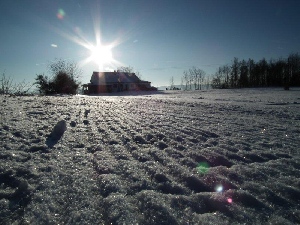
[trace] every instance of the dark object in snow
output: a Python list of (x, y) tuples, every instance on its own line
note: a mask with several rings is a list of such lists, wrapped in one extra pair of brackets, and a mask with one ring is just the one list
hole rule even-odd
[(162, 182), (166, 182), (170, 180), (163, 174), (155, 174), (154, 177), (157, 182), (161, 183)]
[[(26, 171), (27, 170), (19, 167), (16, 171), (12, 170), (6, 170), (0, 169), (0, 176), (1, 186), (0, 195), (1, 203), (0, 224), (10, 224), (19, 217), (20, 218), (24, 216), (24, 212), (26, 207), (30, 203), (32, 195), (32, 190), (28, 184), (28, 182), (24, 179), (27, 175), (31, 176), (30, 170)], [(4, 203), (7, 202), (7, 204)], [(4, 206), (7, 205), (7, 207)]]
[(134, 137), (134, 141), (137, 143), (143, 144), (147, 144), (148, 142), (141, 136), (138, 135)]
[(159, 143), (158, 141), (158, 145), (157, 143), (159, 149), (162, 150), (168, 147), (168, 145), (161, 141)]
[(185, 183), (186, 182), (187, 187), (191, 189), (193, 191), (197, 193), (203, 192), (207, 192), (211, 191), (201, 180), (194, 176), (189, 176), (185, 178), (184, 179)]
[(89, 125), (89, 120), (83, 120), (84, 125)]
[(55, 126), (51, 134), (52, 136), (59, 137), (59, 138), (63, 135), (67, 128), (66, 123), (66, 121), (62, 120), (58, 122)]
[(70, 124), (71, 127), (75, 127), (76, 126), (76, 122), (75, 121), (71, 121)]
[(4, 130), (9, 131), (9, 126), (5, 125), (3, 127)]
[(51, 148), (52, 147), (60, 140), (64, 133), (67, 129), (66, 121), (64, 120), (62, 120), (58, 122), (53, 129), (53, 131), (51, 133), (48, 137), (46, 141), (46, 145)]
[(39, 145), (35, 145), (31, 146), (28, 150), (30, 152), (35, 152), (39, 151), (45, 153), (47, 153), (47, 146)]
[(85, 110), (84, 116), (85, 116), (86, 119), (87, 117), (90, 112), (90, 108), (89, 110)]

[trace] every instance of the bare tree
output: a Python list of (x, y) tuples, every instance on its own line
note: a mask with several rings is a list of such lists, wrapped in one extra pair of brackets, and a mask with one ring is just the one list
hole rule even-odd
[(208, 75), (205, 80), (205, 85), (207, 90), (208, 90), (211, 84), (211, 78), (210, 80), (211, 76), (212, 75)]
[(223, 72), (225, 75), (225, 88), (228, 88), (229, 86), (229, 76), (231, 71), (229, 66), (227, 65), (226, 64), (223, 68)]
[(120, 67), (118, 67), (117, 70), (118, 72), (129, 73), (135, 73), (135, 74), (141, 81), (142, 76), (140, 72), (135, 70), (134, 69), (132, 66), (126, 66), (128, 67), (122, 66)]
[(187, 71), (184, 71), (183, 74), (183, 79), (185, 82), (185, 90), (187, 90), (189, 83), (189, 76)]
[(201, 69), (197, 69), (198, 77), (199, 77), (198, 82), (198, 90), (201, 90), (202, 89), (201, 86), (204, 82), (206, 73)]
[(184, 80), (185, 82), (185, 90), (187, 90), (189, 85), (189, 89), (192, 90), (192, 85), (193, 85), (195, 90), (201, 90), (203, 83), (204, 85), (205, 79), (205, 74), (207, 74), (203, 70), (196, 67), (193, 67), (186, 71), (183, 72), (182, 83), (182, 85)]
[(58, 59), (60, 60), (56, 60), (48, 65), (48, 67), (53, 76), (50, 80), (48, 77), (43, 75), (37, 75), (36, 79), (35, 85), (37, 85), (38, 89), (41, 94), (76, 94), (77, 91), (79, 87), (80, 83), (78, 79), (81, 75), (82, 71), (78, 68), (77, 64), (72, 62), (68, 62), (64, 60)]
[(16, 95), (27, 95), (29, 91), (34, 85), (34, 83), (28, 82), (27, 83), (24, 79), (22, 82), (18, 83), (17, 82), (14, 86), (14, 90), (13, 94)]
[(118, 67), (117, 70), (119, 72), (130, 73), (134, 73), (134, 71), (133, 67), (129, 66), (125, 67), (126, 66), (120, 66), (122, 67)]
[(220, 68), (215, 74), (212, 79), (212, 88), (222, 88), (222, 81), (221, 83), (222, 75), (222, 71)]
[(195, 67), (194, 67), (190, 69), (189, 70), (190, 82), (194, 84), (194, 88), (195, 90), (197, 89), (197, 85), (198, 75)]
[(24, 79), (22, 82), (18, 83), (14, 83), (12, 78), (10, 77), (6, 77), (5, 73), (4, 71), (0, 80), (0, 94), (4, 94), (21, 95), (27, 95), (29, 91), (34, 84), (27, 82)]
[(181, 85), (181, 90), (183, 90), (184, 80), (183, 76), (182, 78), (181, 76), (181, 82), (180, 87)]
[(205, 73), (203, 70), (195, 67), (193, 67), (189, 70), (192, 77), (193, 77), (193, 81), (195, 89), (196, 90), (201, 90), (201, 85), (204, 83)]
[(140, 72), (138, 71), (136, 71), (135, 74), (140, 80), (142, 80), (142, 76)]
[(174, 87), (174, 79), (173, 75), (170, 79), (170, 89), (171, 91)]
[(191, 71), (189, 71), (189, 87), (190, 85), (189, 90), (192, 90), (192, 86), (194, 78), (193, 73), (192, 75)]
[(82, 71), (78, 66), (78, 64), (74, 62), (69, 62), (65, 60), (61, 59), (55, 59), (53, 62), (49, 63), (48, 68), (49, 72), (54, 76), (56, 76), (61, 73), (69, 74), (67, 75), (74, 80), (79, 80), (80, 76), (81, 78)]
[(8, 94), (12, 91), (13, 83), (13, 79), (9, 77), (7, 77), (5, 76), (5, 72), (3, 72), (2, 77), (0, 81), (1, 88), (0, 90), (0, 94)]

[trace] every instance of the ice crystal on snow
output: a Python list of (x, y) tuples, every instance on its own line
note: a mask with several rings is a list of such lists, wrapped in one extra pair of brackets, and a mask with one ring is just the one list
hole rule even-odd
[(300, 224), (299, 209), (300, 196), (299, 181), (300, 177), (299, 138), (299, 104), (278, 104), (278, 102), (293, 102), (298, 101), (297, 91), (284, 92), (278, 89), (242, 89), (240, 90), (219, 90), (180, 92), (159, 92), (145, 95), (103, 96), (26, 96), (18, 98), (1, 95), (0, 147), (0, 223), (5, 224)]

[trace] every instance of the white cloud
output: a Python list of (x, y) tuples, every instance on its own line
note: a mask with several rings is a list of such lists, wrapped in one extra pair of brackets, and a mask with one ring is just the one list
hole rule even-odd
[(51, 47), (56, 48), (59, 46), (55, 44), (51, 44)]

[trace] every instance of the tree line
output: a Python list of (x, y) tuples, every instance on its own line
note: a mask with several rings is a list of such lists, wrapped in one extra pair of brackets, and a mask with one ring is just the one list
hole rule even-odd
[[(181, 85), (182, 89), (187, 90), (201, 90), (204, 86), (208, 84), (209, 77), (206, 78), (206, 74), (205, 71), (196, 67), (193, 67), (188, 70), (186, 70), (183, 72), (183, 76), (181, 78)], [(170, 81), (171, 82), (171, 86), (172, 88), (172, 83), (174, 83), (173, 76)]]
[(240, 60), (235, 57), (230, 65), (226, 65), (220, 66), (215, 74), (212, 79), (212, 88), (233, 88), (256, 87), (268, 87), (281, 86), (288, 90), (290, 86), (300, 86), (300, 57), (298, 53), (292, 53), (285, 59), (281, 58), (276, 60), (272, 59), (268, 61), (264, 58), (256, 62), (252, 59), (244, 60)]

